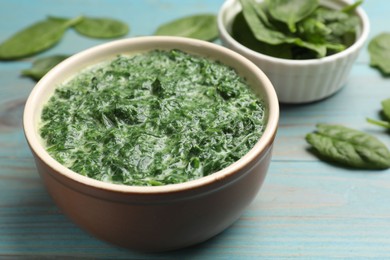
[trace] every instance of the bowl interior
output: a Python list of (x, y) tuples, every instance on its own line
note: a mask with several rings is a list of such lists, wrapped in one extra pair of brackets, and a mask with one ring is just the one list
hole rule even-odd
[[(31, 93), (26, 103), (23, 122), (26, 138), (32, 150), (48, 165), (59, 173), (84, 184), (104, 189), (125, 192), (153, 193), (175, 191), (192, 188), (206, 184), (233, 174), (249, 163), (273, 142), (276, 131), (279, 114), (278, 101), (272, 84), (261, 70), (247, 59), (236, 53), (218, 45), (202, 41), (177, 37), (151, 36), (120, 40), (101, 45), (87, 50), (73, 56), (64, 61), (53, 69), (39, 81)], [(267, 124), (264, 133), (255, 146), (242, 158), (230, 166), (218, 172), (199, 179), (178, 184), (152, 187), (131, 186), (107, 183), (80, 175), (63, 166), (51, 157), (46, 151), (38, 131), (38, 125), (43, 107), (51, 96), (58, 85), (66, 81), (82, 70), (92, 65), (111, 59), (117, 55), (144, 52), (155, 49), (165, 50), (178, 49), (193, 54), (202, 56), (218, 61), (235, 69), (242, 77), (246, 78), (249, 84), (257, 95), (261, 96), (265, 102), (268, 114)]]

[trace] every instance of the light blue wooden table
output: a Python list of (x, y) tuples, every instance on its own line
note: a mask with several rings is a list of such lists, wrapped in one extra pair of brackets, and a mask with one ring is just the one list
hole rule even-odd
[[(32, 80), (20, 77), (20, 70), (30, 67), (31, 59), (14, 62), (0, 62), (0, 258), (16, 257), (25, 258), (51, 258), (55, 257), (165, 259), (171, 258), (190, 259), (227, 259), (250, 258), (258, 259), (311, 258), (372, 258), (390, 259), (390, 170), (380, 171), (368, 171), (344, 169), (320, 161), (310, 153), (304, 139), (305, 134), (313, 130), (316, 123), (322, 122), (343, 124), (375, 135), (390, 147), (390, 134), (365, 122), (366, 117), (377, 117), (381, 100), (390, 96), (390, 78), (384, 78), (367, 64), (369, 59), (366, 46), (353, 68), (348, 83), (339, 93), (321, 102), (302, 106), (281, 106), (280, 129), (277, 136), (273, 158), (265, 184), (255, 200), (236, 223), (221, 234), (202, 244), (178, 251), (161, 254), (143, 254), (116, 247), (96, 239), (77, 227), (59, 211), (45, 190), (39, 178), (32, 158), (23, 135), (21, 121), (24, 102), (35, 84)], [(14, 32), (48, 15), (72, 17), (82, 14), (93, 16), (108, 16), (124, 20), (131, 25), (130, 37), (152, 34), (159, 24), (178, 17), (203, 12), (216, 13), (224, 0), (150, 0), (146, 1), (104, 0), (0, 0), (0, 41), (4, 40)], [(377, 34), (390, 29), (390, 0), (366, 0), (363, 6), (371, 21), (370, 39)], [(59, 54), (71, 54), (103, 42), (84, 38), (70, 31), (56, 47), (40, 55)]]

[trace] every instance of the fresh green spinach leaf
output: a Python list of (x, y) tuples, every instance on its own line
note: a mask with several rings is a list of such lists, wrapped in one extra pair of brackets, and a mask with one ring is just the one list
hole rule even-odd
[(263, 19), (256, 14), (261, 10), (256, 11), (256, 2), (253, 0), (240, 0), (243, 15), (251, 30), (256, 39), (263, 42), (274, 45), (285, 43), (286, 36), (281, 32), (268, 28)]
[(269, 11), (267, 6), (265, 2), (258, 2), (254, 1), (252, 2), (251, 2), (258, 17), (261, 19), (265, 26), (266, 26), (269, 28), (273, 28), (274, 26), (275, 25), (271, 22), (272, 18), (268, 16)]
[(384, 114), (387, 120), (390, 121), (390, 98), (383, 100), (381, 103), (383, 111)]
[(291, 59), (293, 58), (290, 44), (282, 44), (274, 45), (265, 43), (256, 39), (246, 21), (241, 11), (235, 18), (232, 25), (232, 36), (239, 42), (243, 45), (255, 51), (260, 52), (267, 55), (279, 58)]
[(198, 14), (177, 19), (164, 24), (158, 27), (156, 31), (155, 30), (155, 35), (160, 35), (179, 36), (199, 39), (202, 40), (211, 41), (215, 40), (218, 36), (217, 19), (215, 15), (211, 14)]
[(355, 31), (357, 27), (359, 24), (359, 19), (355, 16), (349, 16), (344, 19), (340, 20), (339, 21), (330, 23), (327, 25), (328, 27), (331, 31), (331, 33), (333, 36), (340, 37), (347, 33), (355, 33)]
[(368, 50), (370, 55), (370, 65), (379, 69), (384, 75), (389, 76), (390, 74), (390, 33), (388, 32), (384, 32), (374, 37), (370, 42), (368, 46)]
[(322, 43), (326, 42), (326, 36), (331, 33), (331, 31), (323, 22), (319, 21), (318, 20), (311, 17), (308, 18), (303, 20), (297, 25), (298, 27), (298, 32), (302, 35), (305, 40), (312, 42)]
[(390, 167), (390, 152), (386, 146), (376, 138), (363, 132), (339, 125), (319, 124), (318, 123), (316, 132), (306, 135), (306, 139), (309, 144), (311, 144), (320, 157), (326, 160), (339, 163), (343, 165), (357, 168), (370, 169), (385, 169)]
[(63, 35), (68, 28), (79, 23), (82, 19), (82, 17), (77, 17), (73, 19), (54, 20), (56, 19), (47, 19), (36, 23), (18, 32), (2, 43), (0, 45), (0, 60), (12, 60), (30, 56), (45, 50), (53, 46), (60, 41)]
[(292, 32), (296, 32), (296, 23), (308, 16), (317, 8), (319, 4), (318, 0), (311, 0), (307, 1), (297, 0), (266, 0), (268, 7), (270, 13), (274, 19), (284, 22), (288, 25), (289, 30)]
[(82, 21), (74, 26), (74, 29), (79, 33), (85, 36), (93, 38), (115, 38), (120, 37), (126, 35), (129, 31), (129, 26), (125, 23), (121, 21), (115, 19), (107, 18), (99, 18), (85, 17)]
[(347, 18), (348, 16), (348, 14), (344, 12), (331, 9), (321, 6), (319, 6), (313, 13), (313, 14), (309, 16), (321, 22), (326, 24), (332, 22), (336, 22), (341, 21)]
[(59, 63), (66, 59), (69, 56), (65, 55), (53, 55), (55, 56), (43, 57), (45, 58), (40, 58), (34, 61), (31, 68), (22, 71), (22, 75), (25, 76), (30, 77), (37, 81), (41, 79), (46, 73)]
[(306, 48), (316, 53), (318, 57), (324, 57), (326, 54), (326, 47), (322, 44), (312, 43), (304, 41), (300, 38), (288, 35), (284, 33), (273, 28), (269, 28), (263, 20), (258, 17), (257, 13), (256, 8), (259, 8), (254, 0), (240, 0), (242, 7), (242, 11), (246, 21), (248, 24), (253, 34), (258, 41), (264, 42), (268, 44), (274, 45), (283, 44), (292, 44), (296, 45), (300, 47)]

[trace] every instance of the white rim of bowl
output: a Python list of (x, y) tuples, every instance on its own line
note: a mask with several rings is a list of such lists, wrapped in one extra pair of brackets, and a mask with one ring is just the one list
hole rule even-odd
[[(264, 73), (253, 63), (239, 54), (219, 45), (203, 41), (181, 37), (161, 36), (145, 36), (135, 38), (118, 40), (103, 44), (90, 48), (72, 56), (59, 64), (43, 77), (35, 86), (29, 96), (26, 103), (23, 116), (23, 125), (26, 138), (31, 148), (42, 161), (43, 161), (50, 167), (66, 177), (82, 184), (99, 189), (124, 193), (151, 194), (155, 194), (172, 193), (180, 191), (189, 190), (216, 182), (236, 173), (237, 171), (251, 163), (253, 159), (266, 150), (273, 141), (276, 134), (279, 117), (279, 108), (277, 96), (271, 83)], [(116, 48), (137, 42), (140, 43), (145, 42), (155, 42), (156, 46), (162, 42), (178, 43), (188, 45), (203, 46), (212, 50), (213, 52), (222, 53), (229, 56), (245, 66), (245, 68), (255, 74), (259, 81), (263, 82), (264, 96), (268, 104), (268, 121), (264, 133), (252, 149), (243, 157), (231, 165), (219, 171), (204, 177), (194, 180), (176, 184), (157, 186), (134, 186), (119, 184), (108, 183), (84, 176), (73, 171), (62, 165), (49, 155), (39, 140), (39, 135), (34, 120), (34, 112), (39, 105), (40, 95), (48, 84), (54, 80), (57, 74), (60, 74), (62, 69), (72, 65), (92, 54), (112, 48)]]
[[(227, 0), (220, 9), (217, 20), (219, 30), (222, 35), (229, 40), (230, 43), (232, 44), (243, 53), (257, 57), (270, 62), (280, 63), (292, 65), (309, 65), (318, 63), (318, 61), (325, 62), (329, 62), (349, 55), (355, 52), (361, 48), (364, 44), (368, 36), (369, 32), (369, 20), (367, 15), (361, 6), (357, 7), (355, 11), (357, 15), (361, 21), (361, 31), (359, 36), (357, 40), (350, 46), (346, 49), (338, 53), (328, 56), (322, 58), (314, 59), (300, 60), (286, 59), (278, 58), (270, 56), (254, 51), (243, 45), (234, 39), (227, 30), (225, 24), (223, 20), (225, 14), (230, 7), (239, 0)], [(354, 3), (352, 1), (346, 0), (331, 0), (345, 5)]]

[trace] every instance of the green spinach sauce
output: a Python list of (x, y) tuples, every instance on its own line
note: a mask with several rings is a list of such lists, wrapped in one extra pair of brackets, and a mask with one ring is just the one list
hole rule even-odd
[(45, 143), (47, 151), (59, 162), (77, 173), (102, 181), (121, 184), (143, 186), (162, 185), (180, 183), (206, 176), (223, 168), (238, 160), (250, 150), (262, 135), (265, 125), (266, 111), (263, 103), (249, 88), (245, 80), (238, 76), (234, 70), (217, 62), (176, 50), (166, 51), (157, 50), (132, 56), (119, 56), (111, 61), (93, 67), (80, 73), (68, 82), (59, 86), (42, 111), (40, 133)]

